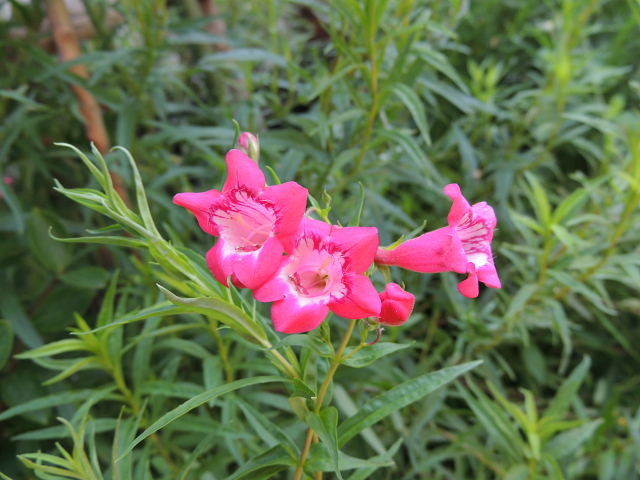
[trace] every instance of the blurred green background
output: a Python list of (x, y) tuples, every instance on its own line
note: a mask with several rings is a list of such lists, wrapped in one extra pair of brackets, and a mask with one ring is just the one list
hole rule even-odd
[[(53, 385), (42, 385), (53, 374), (46, 364), (13, 359), (11, 355), (66, 336), (76, 312), (93, 323), (113, 271), (119, 269), (118, 312), (149, 305), (158, 295), (146, 259), (122, 248), (63, 244), (50, 239), (49, 228), (59, 237), (82, 236), (109, 226), (103, 218), (53, 192), (54, 178), (69, 187), (85, 187), (90, 179), (78, 159), (52, 142), (67, 142), (89, 150), (82, 111), (71, 85), (81, 85), (97, 99), (112, 144), (127, 147), (139, 164), (156, 222), (167, 236), (204, 254), (212, 242), (183, 210), (170, 203), (174, 192), (218, 188), (224, 176), (224, 153), (233, 146), (234, 122), (261, 137), (261, 164), (271, 166), (282, 180), (298, 180), (318, 199), (330, 193), (333, 220), (348, 224), (359, 207), (361, 183), (366, 196), (362, 224), (378, 226), (384, 245), (406, 233), (444, 226), (450, 203), (440, 189), (449, 182), (459, 183), (470, 202), (486, 201), (495, 207), (499, 222), (494, 242), (495, 261), (505, 288), (481, 291), (480, 299), (468, 300), (456, 291), (457, 275), (421, 275), (393, 270), (393, 277), (417, 295), (416, 311), (406, 326), (385, 330), (386, 339), (413, 345), (370, 368), (340, 372), (338, 380), (356, 404), (367, 392), (461, 360), (485, 360), (473, 377), (405, 409), (376, 428), (376, 437), (389, 447), (398, 437), (404, 440), (394, 459), (396, 467), (379, 469), (371, 478), (441, 479), (536, 478), (634, 479), (640, 477), (640, 211), (640, 0), (345, 0), (183, 1), (140, 0), (67, 2), (82, 45), (82, 56), (73, 63), (85, 65), (90, 76), (81, 79), (60, 61), (47, 16), (52, 2), (0, 1), (0, 265), (0, 411), (36, 398), (87, 386), (81, 372)], [(53, 440), (65, 436), (54, 417), (72, 415), (74, 406), (44, 406), (0, 422), (0, 470), (15, 479), (31, 478), (14, 455), (53, 448)], [(188, 478), (222, 478), (255, 450), (258, 434), (237, 441), (223, 437)], [(168, 382), (182, 380), (202, 384), (202, 366), (174, 344), (166, 344), (151, 365)], [(131, 195), (132, 175), (120, 156), (113, 154), (106, 158)], [(240, 431), (249, 429), (246, 418), (236, 411), (225, 413)], [(359, 456), (374, 455), (377, 443), (361, 443)], [(167, 339), (187, 338), (211, 349), (206, 340), (168, 332)], [(238, 362), (248, 354), (241, 343), (231, 353)], [(187, 442), (167, 432), (167, 442)]]

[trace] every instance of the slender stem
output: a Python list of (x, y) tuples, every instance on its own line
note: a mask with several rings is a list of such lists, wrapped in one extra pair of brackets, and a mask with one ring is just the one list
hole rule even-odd
[[(324, 399), (332, 382), (336, 372), (343, 359), (343, 356), (354, 331), (357, 320), (352, 320), (349, 324), (334, 358), (331, 366), (321, 386), (316, 399), (314, 408), (314, 412), (317, 413), (321, 410)], [(314, 431), (310, 428), (308, 429), (304, 447), (300, 457), (298, 465), (294, 475), (294, 480), (301, 480), (304, 468), (314, 436)]]
[[(131, 408), (135, 416), (140, 416), (142, 412), (139, 402), (135, 396), (126, 384), (120, 360), (118, 358), (115, 363), (111, 363), (111, 373), (118, 388), (124, 396), (126, 401)], [(172, 461), (170, 453), (162, 443), (158, 435), (155, 433), (150, 435), (150, 437), (159, 452), (174, 474), (178, 472), (176, 465)], [(143, 416), (141, 423), (144, 429), (150, 425)]]

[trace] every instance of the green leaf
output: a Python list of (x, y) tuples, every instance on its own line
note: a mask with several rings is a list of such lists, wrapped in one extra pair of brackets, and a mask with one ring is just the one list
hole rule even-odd
[(596, 430), (602, 423), (603, 419), (597, 419), (583, 425), (561, 433), (558, 435), (546, 445), (545, 450), (547, 452), (556, 459), (562, 459), (573, 454), (587, 441), (592, 437)]
[(169, 316), (193, 312), (190, 309), (164, 301), (143, 309), (139, 311), (131, 313), (119, 318), (112, 322), (84, 332), (73, 332), (80, 336), (94, 333), (117, 326), (144, 320), (150, 318), (161, 316)]
[(160, 236), (152, 216), (150, 210), (144, 186), (141, 179), (140, 174), (135, 161), (128, 150), (119, 146), (117, 146), (112, 149), (123, 152), (128, 160), (133, 171), (137, 205), (144, 225), (151, 233), (160, 238)]
[(557, 206), (552, 215), (551, 222), (555, 224), (561, 224), (564, 220), (572, 215), (588, 198), (589, 190), (583, 188), (579, 188), (574, 191)]
[(34, 209), (29, 216), (27, 224), (27, 236), (30, 252), (34, 255), (41, 265), (56, 273), (61, 273), (72, 260), (67, 247), (56, 242), (51, 239), (48, 234), (50, 226), (50, 222), (44, 212), (39, 209)]
[(228, 476), (225, 480), (239, 480), (243, 479), (258, 480), (268, 478), (278, 472), (296, 466), (296, 459), (294, 459), (283, 450), (283, 447), (278, 445), (267, 450), (248, 460), (241, 465), (232, 475)]
[(373, 345), (367, 345), (352, 355), (348, 355), (358, 347), (349, 347), (345, 352), (345, 358), (342, 362), (344, 365), (355, 368), (360, 368), (368, 365), (385, 356), (404, 349), (412, 347), (413, 343), (400, 344), (388, 342), (380, 342)]
[(179, 297), (158, 284), (158, 287), (172, 303), (179, 305), (185, 306), (194, 313), (198, 313), (211, 316), (213, 315), (234, 330), (261, 345), (266, 347), (270, 345), (263, 328), (256, 322), (250, 319), (243, 310), (228, 302), (217, 298), (185, 298)]
[[(71, 434), (66, 426), (61, 425), (29, 431), (13, 436), (12, 440), (18, 441), (37, 440), (57, 440), (71, 437)], [(96, 433), (102, 433), (112, 431), (115, 429), (117, 423), (115, 419), (109, 418), (98, 418), (100, 419), (91, 420), (91, 429)]]
[(292, 395), (294, 397), (314, 398), (318, 395), (314, 390), (301, 380), (297, 378), (293, 378), (293, 387), (294, 389)]
[(392, 87), (392, 91), (404, 104), (410, 112), (426, 145), (430, 147), (431, 141), (426, 114), (422, 101), (414, 91), (408, 86), (404, 84), (397, 84)]
[[(495, 443), (500, 445), (502, 450), (507, 453), (513, 462), (518, 462), (524, 460), (524, 454), (525, 446), (517, 426), (507, 414), (504, 407), (493, 401), (471, 382), (468, 385), (475, 395), (473, 397), (465, 388), (457, 388), (487, 432), (489, 436)], [(517, 406), (511, 404), (511, 413), (517, 415)]]
[(97, 358), (94, 356), (88, 356), (90, 357), (81, 358), (71, 362), (69, 364), (63, 371), (44, 382), (43, 385), (51, 385), (67, 378), (80, 371), (88, 369), (102, 369), (104, 368)]
[[(0, 421), (2, 421), (24, 413), (43, 409), (56, 406), (70, 404), (85, 399), (91, 395), (95, 391), (90, 389), (84, 389), (86, 390), (70, 391), (38, 398), (21, 404), (0, 413)], [(113, 390), (116, 388), (114, 387), (107, 390)]]
[[(366, 469), (372, 472), (380, 468), (394, 465), (392, 458), (404, 441), (402, 438), (397, 440), (389, 450), (382, 454), (364, 459), (353, 457), (342, 452), (339, 452), (339, 462), (342, 470)], [(324, 443), (320, 443), (313, 446), (311, 450), (311, 455), (306, 465), (310, 471), (317, 471), (330, 472), (334, 471), (334, 461)], [(353, 474), (350, 478), (349, 479), (353, 478)]]
[(104, 287), (109, 277), (109, 273), (103, 268), (92, 266), (86, 266), (74, 270), (68, 271), (60, 275), (60, 279), (67, 284), (77, 288), (100, 289)]
[(229, 51), (212, 54), (202, 57), (200, 61), (200, 66), (204, 68), (210, 68), (218, 65), (222, 66), (227, 65), (231, 62), (249, 62), (272, 63), (284, 67), (288, 66), (285, 58), (266, 50), (255, 48), (235, 48)]
[(32, 359), (56, 355), (62, 353), (77, 351), (87, 350), (87, 346), (83, 341), (76, 339), (65, 339), (50, 343), (34, 349), (16, 355), (16, 358), (23, 359)]
[(463, 374), (480, 365), (483, 361), (474, 361), (463, 364), (445, 368), (441, 370), (420, 376), (405, 382), (370, 400), (361, 406), (357, 414), (343, 422), (339, 429), (339, 446), (343, 445), (349, 440), (366, 428), (392, 413), (420, 399)]
[(340, 480), (343, 478), (340, 469), (338, 438), (338, 432), (337, 428), (339, 415), (335, 407), (330, 406), (325, 408), (318, 414), (312, 412), (308, 412), (306, 419), (311, 428), (317, 433), (320, 439), (328, 450), (332, 460), (332, 469)]
[(112, 320), (114, 313), (114, 304), (118, 281), (119, 272), (115, 271), (112, 276), (107, 291), (104, 295), (96, 323), (97, 326), (104, 326)]
[(2, 198), (9, 208), (13, 216), (15, 224), (15, 230), (22, 235), (24, 228), (24, 216), (19, 199), (12, 189), (5, 185), (4, 181), (0, 181), (0, 198)]
[(246, 387), (265, 383), (280, 382), (286, 382), (287, 380), (283, 378), (275, 376), (259, 376), (256, 377), (238, 380), (206, 391), (199, 394), (175, 408), (165, 414), (151, 425), (130, 444), (124, 449), (120, 459), (127, 455), (139, 444), (151, 435), (192, 410), (214, 399), (233, 391)]
[(284, 430), (282, 430), (278, 424), (273, 422), (264, 414), (247, 402), (240, 399), (234, 399), (244, 414), (247, 420), (260, 439), (264, 441), (269, 447), (273, 447), (279, 445), (286, 449), (291, 456), (297, 458), (300, 452), (298, 447)]
[(540, 224), (545, 228), (549, 228), (551, 224), (551, 207), (545, 190), (535, 175), (528, 172), (525, 173), (526, 178), (529, 183), (533, 195), (530, 200), (535, 211)]
[(580, 363), (563, 383), (545, 411), (543, 417), (549, 417), (559, 419), (563, 418), (567, 412), (588, 372), (591, 364), (590, 357), (585, 356)]
[(65, 243), (90, 243), (108, 245), (122, 246), (132, 248), (145, 248), (147, 244), (144, 241), (133, 238), (113, 236), (92, 236), (82, 237), (64, 238), (53, 235), (51, 227), (49, 230), (49, 236), (54, 240)]
[(9, 359), (13, 350), (14, 335), (13, 330), (9, 322), (5, 320), (0, 320), (0, 370), (2, 369)]
[(0, 311), (3, 317), (7, 319), (11, 324), (15, 335), (25, 344), (31, 348), (38, 347), (44, 343), (40, 335), (33, 325), (31, 320), (20, 303), (15, 291), (11, 288), (11, 284), (7, 278), (0, 277), (0, 281), (4, 282), (0, 293)]
[(297, 346), (302, 347), (305, 349), (310, 349), (322, 356), (329, 357), (333, 355), (334, 353), (332, 346), (317, 336), (314, 332), (311, 332), (306, 334), (293, 334), (285, 336), (282, 340), (274, 344), (272, 348), (276, 349), (282, 346)]
[(398, 130), (388, 130), (380, 129), (376, 131), (377, 135), (392, 141), (402, 147), (419, 171), (426, 170), (429, 176), (434, 182), (445, 183), (441, 175), (427, 156), (412, 137)]
[(54, 143), (54, 145), (68, 148), (74, 151), (80, 158), (85, 165), (90, 171), (95, 178), (96, 178), (103, 189), (107, 190), (107, 181), (105, 177), (98, 167), (87, 157), (84, 153), (74, 146), (66, 143)]

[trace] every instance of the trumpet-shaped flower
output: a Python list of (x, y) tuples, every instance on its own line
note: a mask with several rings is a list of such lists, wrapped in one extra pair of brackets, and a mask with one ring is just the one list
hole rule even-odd
[(257, 300), (267, 302), (273, 301), (272, 316), (276, 330), (285, 333), (300, 333), (309, 331), (320, 325), (330, 311), (345, 318), (356, 319), (379, 315), (381, 302), (378, 293), (368, 277), (364, 274), (372, 264), (379, 243), (377, 229), (373, 227), (336, 227), (320, 221), (304, 218), (293, 249), (274, 276), (253, 292)]
[(376, 262), (383, 265), (393, 265), (424, 273), (435, 273), (449, 271), (469, 274), (467, 278), (458, 285), (459, 292), (468, 297), (475, 298), (479, 293), (478, 281), (492, 288), (501, 288), (501, 283), (494, 264), (491, 246), (494, 231), (497, 222), (493, 208), (485, 202), (476, 203), (472, 207), (465, 198), (457, 184), (449, 184), (443, 190), (454, 202), (448, 216), (448, 226), (425, 234), (405, 242), (393, 249), (379, 249), (376, 255)]
[(256, 163), (243, 152), (235, 149), (228, 152), (226, 159), (229, 174), (222, 190), (212, 190), (196, 193), (178, 193), (172, 201), (194, 213), (202, 230), (219, 238), (216, 244), (207, 254), (207, 262), (216, 279), (227, 286), (229, 276), (239, 287), (257, 288), (274, 274), (284, 259), (283, 255), (292, 249), (297, 231), (305, 211), (308, 191), (294, 181), (267, 187), (264, 175)]
[(380, 293), (381, 304), (380, 319), (381, 323), (394, 326), (402, 325), (408, 320), (413, 310), (415, 302), (415, 296), (405, 290), (399, 285), (395, 283), (388, 283), (384, 292)]

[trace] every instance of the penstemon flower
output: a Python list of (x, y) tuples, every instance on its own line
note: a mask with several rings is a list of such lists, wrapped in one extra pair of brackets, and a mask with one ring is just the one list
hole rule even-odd
[(310, 331), (320, 325), (330, 311), (345, 318), (358, 319), (379, 315), (381, 302), (378, 294), (370, 279), (364, 274), (372, 265), (379, 242), (377, 229), (373, 227), (338, 227), (316, 220), (305, 218), (296, 239), (294, 248), (275, 275), (253, 293), (257, 300), (265, 302), (273, 301), (272, 318), (276, 330), (285, 333), (298, 333)]
[(294, 182), (271, 186), (266, 186), (265, 178), (257, 163), (240, 150), (233, 149), (226, 156), (228, 176), (222, 191), (214, 190), (196, 193), (178, 193), (172, 201), (194, 212), (202, 230), (219, 238), (216, 244), (207, 254), (207, 262), (216, 279), (227, 286), (229, 276), (237, 286), (254, 289), (260, 286), (274, 274), (284, 259), (283, 254), (291, 252), (297, 231), (305, 211), (308, 194), (308, 190)]
[(415, 296), (405, 290), (399, 285), (395, 283), (388, 283), (384, 292), (380, 293), (381, 307), (379, 322), (385, 324), (395, 326), (404, 324), (409, 318), (413, 310), (415, 302)]
[(435, 273), (449, 271), (469, 274), (466, 280), (459, 283), (458, 288), (463, 295), (472, 298), (478, 297), (479, 291), (478, 280), (493, 288), (501, 288), (501, 283), (494, 264), (491, 246), (496, 220), (494, 209), (485, 202), (476, 203), (472, 207), (465, 198), (457, 184), (448, 184), (443, 191), (454, 201), (448, 217), (449, 225), (404, 242), (394, 249), (378, 249), (376, 256), (376, 264), (397, 266), (424, 273)]

